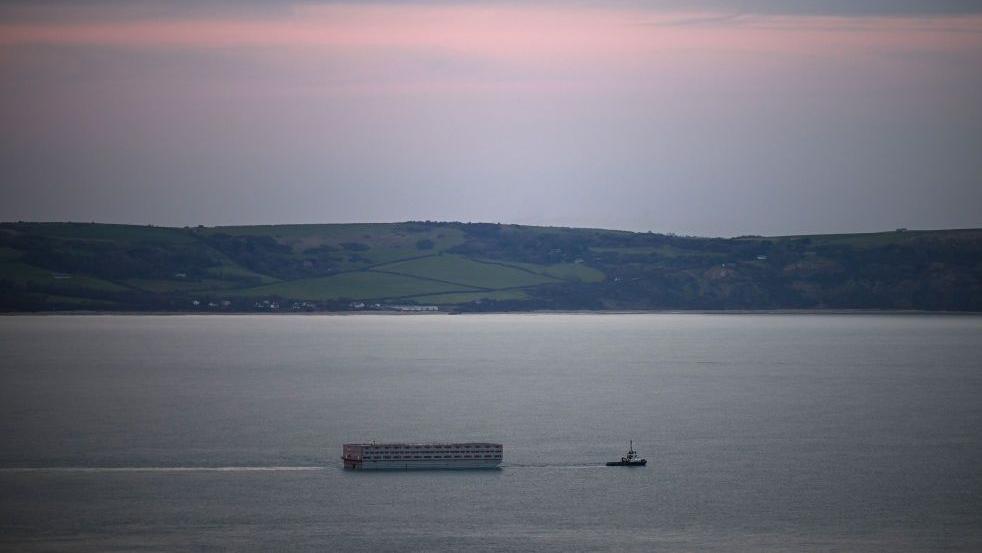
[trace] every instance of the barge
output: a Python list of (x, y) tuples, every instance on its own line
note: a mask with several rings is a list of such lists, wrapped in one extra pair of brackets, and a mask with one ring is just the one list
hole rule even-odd
[(359, 470), (386, 470), (497, 469), (501, 463), (503, 455), (503, 445), (498, 443), (472, 442), (386, 443), (352, 443), (344, 444), (342, 450), (342, 460), (346, 469)]

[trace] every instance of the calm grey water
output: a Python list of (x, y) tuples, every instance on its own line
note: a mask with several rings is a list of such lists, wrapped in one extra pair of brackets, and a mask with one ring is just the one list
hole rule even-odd
[[(21, 551), (294, 550), (406, 551), (982, 551), (982, 318), (973, 316), (689, 315), (273, 316), (0, 316), (0, 549)], [(505, 466), (501, 471), (354, 473), (340, 470), (340, 443), (369, 440), (493, 440), (505, 443)], [(601, 467), (623, 453), (630, 438), (650, 462), (644, 469)]]

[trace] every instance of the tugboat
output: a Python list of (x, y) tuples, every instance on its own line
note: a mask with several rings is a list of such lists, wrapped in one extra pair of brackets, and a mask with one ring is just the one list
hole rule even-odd
[(633, 439), (630, 443), (630, 447), (625, 457), (623, 457), (618, 461), (607, 462), (605, 466), (645, 466), (647, 462), (645, 458), (640, 458), (637, 453), (633, 448)]

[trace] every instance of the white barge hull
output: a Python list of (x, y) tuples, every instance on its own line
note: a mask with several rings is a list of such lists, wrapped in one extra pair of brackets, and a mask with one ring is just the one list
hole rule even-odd
[(472, 442), (462, 443), (390, 443), (344, 444), (342, 458), (345, 468), (356, 470), (431, 470), (496, 469), (501, 464), (503, 449), (501, 444)]
[(357, 470), (445, 470), (468, 469), (494, 469), (499, 468), (501, 461), (486, 460), (464, 460), (451, 462), (437, 461), (368, 461), (348, 467)]

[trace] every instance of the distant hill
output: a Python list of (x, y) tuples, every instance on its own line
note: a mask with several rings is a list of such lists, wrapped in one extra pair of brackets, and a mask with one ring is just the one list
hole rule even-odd
[(455, 311), (563, 309), (855, 309), (982, 310), (982, 229), (768, 237), (706, 238), (592, 229), (447, 222), (174, 228), (86, 223), (0, 223), (0, 311), (67, 310), (286, 311), (369, 309), (384, 305), (433, 305)]

